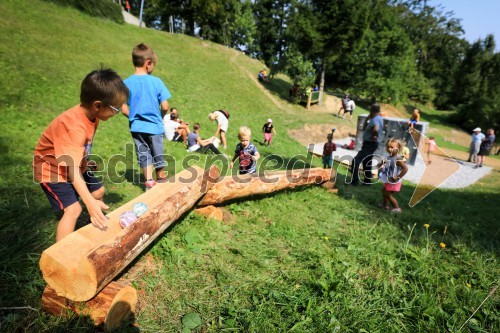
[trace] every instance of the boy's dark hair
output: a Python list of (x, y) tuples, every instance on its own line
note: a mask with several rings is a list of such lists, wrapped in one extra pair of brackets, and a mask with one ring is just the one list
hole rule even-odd
[(201, 127), (199, 123), (195, 123), (193, 127), (193, 130), (197, 130), (201, 128), (199, 127)]
[(375, 103), (371, 105), (370, 109), (370, 113), (380, 113), (380, 105), (376, 103)]
[(179, 117), (177, 113), (171, 113), (170, 115), (170, 119), (173, 120), (179, 119), (177, 118)]
[(134, 67), (143, 67), (146, 61), (150, 60), (154, 63), (156, 63), (156, 56), (152, 48), (147, 45), (143, 43), (141, 43), (134, 47), (132, 54), (132, 58)]
[(85, 77), (81, 84), (80, 101), (82, 105), (89, 106), (96, 101), (100, 101), (107, 105), (120, 106), (128, 100), (129, 96), (129, 91), (119, 75), (111, 69), (99, 69), (91, 72)]

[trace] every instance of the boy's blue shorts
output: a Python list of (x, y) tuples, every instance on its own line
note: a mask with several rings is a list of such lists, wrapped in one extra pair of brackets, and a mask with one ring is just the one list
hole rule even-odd
[[(79, 196), (74, 187), (72, 183), (68, 182), (62, 182), (60, 183), (42, 183), (40, 184), (46, 195), (51, 205), (52, 209), (56, 212), (64, 209), (78, 201)], [(92, 173), (88, 171), (82, 174), (87, 186), (87, 187), (91, 193), (103, 187), (102, 183), (98, 179), (94, 177)]]
[(135, 144), (138, 161), (141, 168), (146, 167), (153, 163), (155, 168), (161, 168), (165, 166), (163, 140), (164, 134), (156, 134), (156, 135), (144, 133), (132, 132), (132, 137)]
[(323, 156), (323, 165), (328, 165), (326, 166), (331, 167), (333, 163), (333, 157), (331, 156)]

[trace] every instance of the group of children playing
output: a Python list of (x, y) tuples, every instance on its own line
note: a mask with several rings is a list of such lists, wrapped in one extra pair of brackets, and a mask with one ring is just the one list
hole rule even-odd
[[(164, 150), (164, 139), (186, 143), (190, 152), (210, 152), (221, 154), (214, 143), (218, 135), (222, 145), (226, 150), (226, 134), (229, 123), (229, 114), (223, 110), (217, 110), (209, 114), (209, 119), (217, 122), (217, 130), (212, 138), (204, 140), (200, 138), (200, 123), (195, 123), (191, 132), (188, 123), (183, 123), (176, 108), (169, 109), (170, 92), (160, 78), (151, 75), (157, 63), (157, 57), (149, 45), (139, 44), (132, 51), (134, 74), (123, 81), (117, 73), (110, 69), (100, 69), (87, 74), (81, 85), (80, 103), (66, 111), (54, 119), (42, 134), (34, 152), (33, 167), (35, 180), (40, 183), (54, 211), (63, 211), (62, 217), (57, 225), (56, 242), (74, 231), (77, 220), (83, 210), (78, 200), (81, 198), (88, 211), (90, 222), (100, 229), (106, 229), (107, 218), (102, 211), (109, 208), (103, 201), (105, 191), (103, 185), (93, 174), (97, 165), (87, 159), (91, 152), (94, 135), (100, 121), (105, 121), (120, 113), (128, 118), (131, 135), (135, 145), (139, 163), (145, 180), (146, 190), (166, 180)], [(392, 204), (392, 212), (402, 212), (393, 194), (400, 191), (402, 178), (408, 170), (405, 161), (408, 157), (408, 150), (400, 140), (390, 138), (386, 144), (388, 156), (380, 172), (380, 178), (384, 183), (382, 208), (389, 210)], [(251, 143), (251, 129), (243, 125), (238, 132), (239, 142), (229, 165), (233, 169), (234, 162), (239, 159), (239, 174), (256, 174), (256, 161), (261, 157), (255, 145)], [(333, 153), (336, 149), (332, 132), (328, 136), (323, 151), (323, 167), (332, 168)], [(276, 131), (271, 118), (261, 127), (264, 135), (263, 145), (269, 146)]]
[[(89, 161), (94, 136), (100, 121), (105, 121), (120, 113), (127, 117), (129, 121), (130, 132), (136, 148), (138, 162), (145, 180), (146, 190), (166, 180), (164, 150), (164, 137), (172, 141), (182, 141), (193, 147), (191, 151), (220, 153), (213, 143), (214, 138), (203, 140), (199, 137), (200, 124), (195, 123), (191, 132), (188, 124), (179, 119), (178, 111), (173, 107), (168, 114), (171, 93), (159, 77), (151, 75), (157, 63), (157, 56), (147, 44), (139, 44), (132, 50), (132, 61), (135, 69), (133, 75), (124, 80), (112, 69), (101, 69), (93, 71), (86, 76), (81, 85), (80, 103), (55, 118), (43, 132), (35, 148), (33, 162), (33, 170), (34, 178), (41, 186), (55, 212), (63, 212), (56, 229), (56, 241), (60, 240), (75, 230), (76, 223), (82, 212), (81, 199), (88, 211), (90, 223), (101, 229), (106, 229), (107, 218), (102, 211), (109, 208), (103, 201), (105, 190), (102, 184), (92, 173), (98, 169), (94, 161)], [(235, 161), (239, 159), (239, 174), (251, 174), (256, 172), (256, 162), (260, 156), (258, 150), (251, 142), (251, 130), (243, 125), (238, 132), (239, 141), (229, 167), (233, 167)], [(229, 115), (223, 110), (217, 110), (209, 114), (209, 119), (217, 122), (218, 126), (214, 137), (220, 136), (220, 140), (225, 150)], [(270, 146), (273, 134), (277, 134), (270, 118), (262, 128), (264, 136), (264, 144)]]

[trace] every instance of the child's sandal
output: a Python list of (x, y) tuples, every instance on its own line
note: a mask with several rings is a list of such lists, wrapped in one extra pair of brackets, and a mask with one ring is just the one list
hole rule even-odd
[(391, 211), (391, 213), (398, 214), (402, 212), (401, 208), (393, 208)]

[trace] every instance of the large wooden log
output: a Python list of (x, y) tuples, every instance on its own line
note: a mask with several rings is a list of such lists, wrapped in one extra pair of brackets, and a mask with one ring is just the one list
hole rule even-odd
[[(191, 167), (174, 176), (176, 180), (158, 184), (150, 190), (108, 214), (109, 219), (106, 230), (100, 230), (92, 225), (88, 225), (74, 232), (50, 247), (43, 252), (39, 263), (45, 281), (61, 295), (73, 301), (87, 301), (99, 292), (103, 288), (172, 223), (193, 206), (220, 175), (220, 171), (215, 166), (206, 171), (198, 167)], [(123, 229), (119, 226), (119, 215), (125, 211), (131, 210), (132, 205), (138, 202), (147, 203), (149, 210), (131, 225)]]
[(55, 290), (47, 285), (42, 296), (42, 306), (46, 312), (55, 316), (65, 316), (69, 315), (73, 312), (80, 316), (89, 316), (94, 322), (95, 326), (103, 326), (107, 329), (112, 329), (118, 326), (123, 322), (130, 319), (135, 312), (135, 308), (137, 303), (137, 292), (135, 288), (115, 282), (111, 282), (93, 298), (85, 302), (75, 302), (57, 294)]
[(226, 176), (222, 178), (208, 191), (197, 206), (216, 205), (235, 199), (255, 195), (267, 194), (289, 188), (293, 188), (300, 186), (315, 184), (321, 184), (334, 179), (335, 172), (333, 169), (311, 168), (312, 169), (289, 170), (275, 171), (269, 172), (264, 175), (240, 175)]

